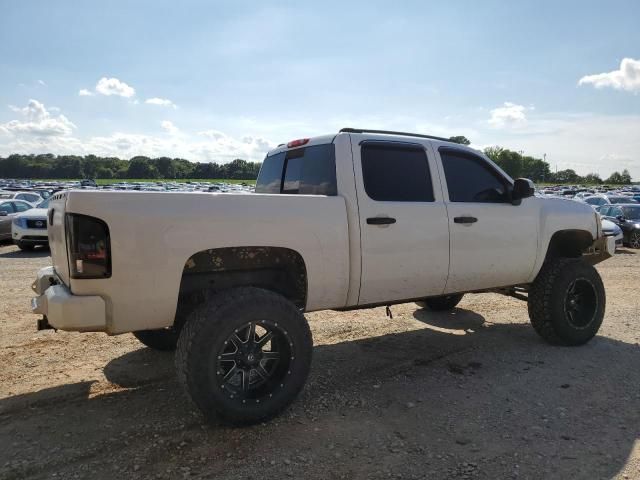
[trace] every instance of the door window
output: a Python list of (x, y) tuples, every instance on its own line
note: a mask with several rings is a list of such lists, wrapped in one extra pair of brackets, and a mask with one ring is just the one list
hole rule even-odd
[(418, 145), (402, 144), (395, 144), (373, 141), (362, 144), (361, 159), (364, 186), (366, 193), (373, 201), (421, 202), (433, 202), (434, 198), (432, 182), (427, 158), (424, 148)]
[(501, 176), (482, 158), (469, 153), (447, 149), (439, 149), (442, 160), (449, 196), (450, 202), (485, 203), (503, 203), (508, 201), (507, 181)]

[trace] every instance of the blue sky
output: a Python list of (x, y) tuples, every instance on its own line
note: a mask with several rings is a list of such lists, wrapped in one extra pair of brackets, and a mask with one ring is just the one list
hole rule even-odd
[(271, 146), (294, 138), (332, 132), (344, 126), (396, 129), (443, 135), (465, 134), (478, 148), (496, 144), (538, 156), (545, 154), (554, 169), (573, 168), (583, 174), (594, 171), (606, 176), (614, 169), (627, 168), (640, 180), (640, 1), (577, 1), (324, 2), (102, 1), (26, 1), (0, 3), (0, 155), (15, 152), (91, 153), (128, 158), (137, 154), (178, 156), (199, 161), (227, 161), (237, 157), (260, 160)]

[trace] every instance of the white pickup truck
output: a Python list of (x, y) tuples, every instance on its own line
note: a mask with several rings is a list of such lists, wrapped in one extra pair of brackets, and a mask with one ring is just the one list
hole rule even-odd
[(312, 336), (303, 312), (326, 309), (353, 309), (415, 301), (432, 310), (453, 309), (466, 292), (499, 292), (527, 300), (532, 326), (547, 342), (577, 346), (593, 338), (602, 323), (605, 307), (605, 287), (593, 265), (614, 253), (614, 239), (603, 236), (598, 215), (588, 205), (568, 200), (535, 197), (531, 180), (513, 180), (483, 154), (438, 137), (371, 130), (344, 129), (336, 134), (292, 141), (273, 150), (266, 156), (253, 194), (70, 191), (54, 194), (48, 212), (48, 230), (54, 266), (41, 269), (34, 284), (33, 311), (44, 315), (37, 326), (72, 331), (102, 331), (111, 335), (132, 332), (149, 347), (176, 351), (177, 372), (190, 397), (208, 419), (216, 418), (236, 424), (259, 422), (273, 416), (290, 404), (305, 383), (312, 357)]

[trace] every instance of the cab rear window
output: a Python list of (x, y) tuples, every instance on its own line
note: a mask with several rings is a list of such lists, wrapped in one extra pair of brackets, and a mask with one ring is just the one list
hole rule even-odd
[(333, 196), (337, 195), (335, 163), (335, 152), (333, 144), (324, 144), (295, 149), (269, 156), (265, 158), (256, 183), (256, 193), (276, 193), (310, 195), (322, 195)]

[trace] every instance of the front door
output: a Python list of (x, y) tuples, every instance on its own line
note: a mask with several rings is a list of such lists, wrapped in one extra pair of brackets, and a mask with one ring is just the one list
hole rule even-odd
[(449, 263), (449, 236), (446, 209), (439, 184), (432, 180), (438, 178), (435, 162), (426, 144), (397, 142), (370, 139), (359, 142), (359, 135), (353, 135), (352, 143), (361, 232), (361, 253), (362, 265), (359, 304), (364, 305), (397, 300), (411, 299), (442, 294), (447, 278)]
[(507, 286), (526, 283), (533, 269), (538, 248), (539, 201), (534, 197), (523, 199), (520, 205), (513, 205), (509, 197), (510, 181), (486, 159), (467, 151), (453, 148), (441, 147), (439, 153), (448, 198), (447, 205), (449, 221), (451, 258), (449, 275), (445, 292), (452, 293)]

